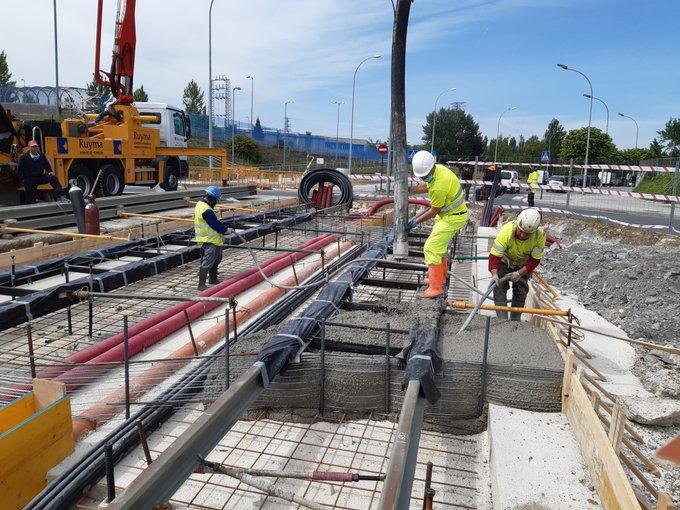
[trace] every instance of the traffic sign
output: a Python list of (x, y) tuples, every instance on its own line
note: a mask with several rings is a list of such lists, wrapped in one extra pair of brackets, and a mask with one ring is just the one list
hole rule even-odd
[(384, 143), (382, 143), (378, 145), (378, 151), (381, 156), (385, 156), (388, 152), (388, 145)]
[(416, 152), (416, 150), (414, 149), (410, 149), (409, 151), (408, 149), (407, 157), (410, 162), (413, 158)]
[(541, 154), (541, 162), (544, 163), (549, 163), (550, 161), (550, 152), (548, 151), (542, 151)]

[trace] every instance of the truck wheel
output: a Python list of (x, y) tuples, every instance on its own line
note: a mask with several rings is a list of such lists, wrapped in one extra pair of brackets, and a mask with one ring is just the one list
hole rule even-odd
[(92, 171), (86, 166), (82, 164), (74, 164), (69, 170), (68, 175), (69, 185), (74, 184), (82, 190), (84, 196), (89, 196), (92, 192), (92, 187), (94, 179)]
[(103, 196), (117, 196), (122, 194), (125, 186), (124, 178), (122, 169), (116, 165), (112, 164), (108, 164), (102, 167), (100, 179), (98, 185), (98, 195)]
[(179, 171), (174, 165), (170, 164), (165, 167), (164, 179), (161, 187), (166, 191), (176, 191), (178, 187), (179, 177)]

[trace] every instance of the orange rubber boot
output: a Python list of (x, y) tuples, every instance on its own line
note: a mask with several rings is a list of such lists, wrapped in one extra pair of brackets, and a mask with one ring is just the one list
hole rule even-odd
[[(448, 275), (448, 260), (446, 257), (442, 257), (441, 265), (442, 265), (444, 272), (444, 282), (446, 282)], [(429, 279), (430, 278), (426, 277), (421, 282), (425, 285), (429, 285)]]
[(443, 295), (444, 277), (445, 271), (444, 267), (440, 262), (440, 264), (428, 266), (428, 273), (429, 281), (428, 288), (418, 296), (421, 298), (435, 298)]

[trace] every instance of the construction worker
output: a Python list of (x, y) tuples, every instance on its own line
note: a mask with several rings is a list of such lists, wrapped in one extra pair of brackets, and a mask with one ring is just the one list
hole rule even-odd
[(215, 284), (219, 283), (217, 278), (218, 266), (222, 259), (223, 235), (229, 230), (215, 215), (214, 208), (221, 197), (221, 190), (216, 186), (209, 186), (205, 191), (205, 196), (196, 203), (194, 214), (194, 224), (196, 241), (201, 248), (201, 264), (199, 270), (199, 278), (198, 289), (203, 290), (207, 289), (206, 280), (209, 274), (209, 284)]
[[(461, 179), (471, 181), (474, 177), (474, 166), (470, 165), (462, 165), (461, 174)], [(472, 185), (473, 184), (469, 183), (464, 184), (465, 202), (469, 201), (469, 195)]]
[(428, 192), (431, 206), (427, 211), (410, 220), (407, 225), (407, 230), (413, 229), (418, 224), (434, 218), (434, 226), (424, 246), (424, 256), (425, 262), (428, 266), (428, 287), (426, 291), (420, 294), (420, 298), (434, 298), (443, 295), (448, 261), (445, 256), (449, 243), (455, 234), (464, 227), (468, 219), (467, 209), (463, 189), (457, 176), (445, 166), (436, 164), (434, 156), (427, 151), (419, 151), (413, 156), (412, 165), (414, 175), (425, 182), (410, 189), (413, 194)]
[[(501, 278), (510, 275), (509, 280), (513, 282), (511, 307), (524, 307), (528, 290), (528, 282), (534, 269), (538, 266), (543, 255), (546, 244), (546, 231), (540, 226), (541, 216), (538, 210), (534, 208), (529, 208), (520, 212), (516, 220), (507, 223), (501, 227), (493, 243), (488, 260), (488, 268), (496, 285), (493, 292), (495, 305), (507, 306), (507, 292), (509, 288), (509, 281), (500, 282)], [(519, 321), (522, 314), (513, 312), (510, 317), (513, 321)], [(507, 312), (497, 312), (497, 317), (507, 319)]]
[(44, 184), (50, 184), (53, 188), (55, 192), (55, 200), (60, 201), (68, 201), (66, 192), (62, 187), (54, 174), (50, 164), (45, 155), (41, 153), (38, 143), (34, 140), (28, 141), (29, 152), (22, 156), (19, 161), (17, 172), (17, 176), (23, 183), (25, 190), (25, 204), (36, 204), (37, 190), (38, 186)]
[[(527, 183), (530, 185), (537, 185), (540, 179), (540, 175), (539, 171), (531, 167), (531, 171), (527, 178)], [(528, 207), (534, 207), (534, 203), (535, 195), (539, 189), (531, 187), (528, 191)]]

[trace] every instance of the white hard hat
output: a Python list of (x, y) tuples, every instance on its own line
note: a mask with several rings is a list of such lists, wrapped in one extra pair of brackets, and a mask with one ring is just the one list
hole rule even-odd
[(423, 150), (416, 152), (412, 159), (413, 174), (417, 177), (424, 177), (431, 171), (435, 164), (435, 158), (430, 152)]
[(541, 221), (541, 217), (540, 213), (537, 209), (533, 208), (529, 208), (520, 212), (518, 216), (516, 222), (517, 227), (524, 232), (530, 234), (536, 231), (539, 226)]

